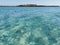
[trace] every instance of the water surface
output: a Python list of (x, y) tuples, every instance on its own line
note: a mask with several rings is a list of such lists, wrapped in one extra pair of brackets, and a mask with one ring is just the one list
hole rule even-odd
[(0, 7), (0, 45), (60, 45), (60, 7)]

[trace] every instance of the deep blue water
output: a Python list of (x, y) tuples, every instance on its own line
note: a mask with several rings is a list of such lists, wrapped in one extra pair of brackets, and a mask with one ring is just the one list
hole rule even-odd
[(0, 7), (0, 45), (60, 45), (60, 7)]

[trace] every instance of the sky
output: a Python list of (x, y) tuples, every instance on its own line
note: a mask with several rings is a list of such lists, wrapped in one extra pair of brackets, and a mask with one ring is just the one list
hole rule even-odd
[(31, 4), (29, 3), (33, 4), (37, 4), (50, 5), (60, 5), (60, 0), (0, 0), (0, 5), (14, 5), (27, 4)]

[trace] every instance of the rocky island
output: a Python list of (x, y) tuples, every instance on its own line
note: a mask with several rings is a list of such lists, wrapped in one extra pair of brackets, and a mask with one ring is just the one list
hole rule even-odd
[(60, 7), (57, 5), (43, 5), (31, 4), (23, 4), (21, 5), (17, 5), (20, 7)]

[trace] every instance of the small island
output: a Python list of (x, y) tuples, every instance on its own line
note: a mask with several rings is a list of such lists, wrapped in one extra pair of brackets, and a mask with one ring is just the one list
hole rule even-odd
[(48, 5), (43, 5), (31, 4), (21, 4), (23, 5), (18, 5), (18, 7), (60, 7), (57, 5), (50, 5), (46, 6)]
[(60, 7), (59, 5), (44, 5), (32, 4), (19, 4), (21, 5), (17, 5), (13, 6), (15, 5), (11, 6), (12, 5), (8, 6), (10, 5), (0, 5), (0, 7)]

